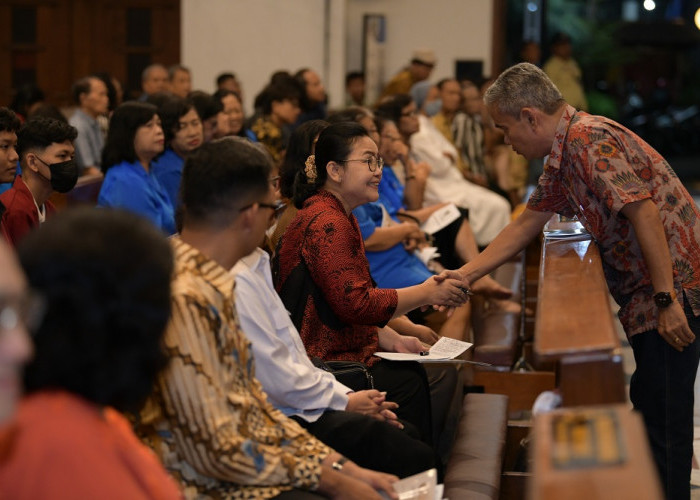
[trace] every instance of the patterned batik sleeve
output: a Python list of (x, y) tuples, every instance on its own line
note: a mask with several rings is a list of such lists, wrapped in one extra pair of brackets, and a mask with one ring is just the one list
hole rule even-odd
[(537, 186), (528, 201), (527, 208), (540, 212), (566, 213), (570, 209), (566, 198), (563, 193), (562, 185), (558, 178), (559, 169), (549, 169), (545, 165), (545, 171), (540, 177)]
[(261, 389), (251, 375), (252, 357), (246, 347), (247, 339), (210, 304), (187, 295), (175, 295), (172, 301), (172, 317), (164, 339), (171, 362), (162, 376), (160, 386), (165, 412), (171, 423), (176, 447), (189, 464), (200, 474), (239, 485), (274, 486), (290, 486), (315, 490), (320, 480), (321, 462), (331, 451), (296, 424), (272, 408), (262, 394), (255, 394)]
[(628, 203), (647, 199), (651, 197), (647, 186), (653, 175), (652, 171), (646, 162), (638, 158), (633, 151), (626, 152), (623, 146), (612, 136), (608, 134), (596, 134), (599, 138), (581, 150), (580, 159), (584, 171), (589, 178), (587, 182), (596, 197), (603, 201), (607, 209), (616, 214)]
[(302, 250), (302, 255), (316, 284), (321, 290), (327, 302), (341, 321), (348, 324), (383, 325), (392, 317), (398, 302), (398, 295), (395, 289), (380, 289), (375, 287), (370, 276), (369, 267), (360, 238), (359, 232), (346, 216), (331, 212), (325, 217), (317, 217), (310, 226)]

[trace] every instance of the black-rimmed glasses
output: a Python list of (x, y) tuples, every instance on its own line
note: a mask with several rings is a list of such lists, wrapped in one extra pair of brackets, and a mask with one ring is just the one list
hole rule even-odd
[(371, 156), (371, 157), (360, 159), (353, 159), (341, 160), (337, 163), (358, 162), (362, 162), (366, 164), (370, 172), (375, 173), (377, 169), (381, 170), (384, 166), (384, 162), (383, 158)]
[(272, 209), (273, 213), (271, 218), (276, 219), (281, 215), (284, 211), (286, 207), (286, 203), (282, 200), (278, 200), (273, 204), (262, 202), (257, 202), (249, 204), (239, 209), (239, 213), (252, 208), (256, 203), (259, 207)]

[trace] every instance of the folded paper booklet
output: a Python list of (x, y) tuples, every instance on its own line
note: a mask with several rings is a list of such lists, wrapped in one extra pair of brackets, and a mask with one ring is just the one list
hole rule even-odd
[[(436, 469), (431, 469), (402, 479), (392, 484), (398, 496), (399, 500), (443, 500), (443, 484), (437, 484), (437, 474)], [(382, 494), (383, 498), (388, 498), (386, 495)]]
[(446, 337), (442, 337), (431, 347), (427, 354), (409, 353), (381, 352), (375, 352), (374, 355), (384, 359), (395, 361), (411, 361), (428, 362), (452, 360), (470, 348), (473, 344)]
[(452, 202), (432, 213), (428, 219), (421, 225), (421, 229), (428, 234), (434, 234), (459, 218), (461, 215), (458, 208)]

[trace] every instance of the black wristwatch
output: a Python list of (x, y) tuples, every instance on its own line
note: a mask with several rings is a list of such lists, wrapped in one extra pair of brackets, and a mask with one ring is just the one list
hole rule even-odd
[(675, 289), (670, 292), (662, 292), (656, 293), (653, 297), (657, 307), (661, 309), (665, 308), (671, 305), (676, 298)]

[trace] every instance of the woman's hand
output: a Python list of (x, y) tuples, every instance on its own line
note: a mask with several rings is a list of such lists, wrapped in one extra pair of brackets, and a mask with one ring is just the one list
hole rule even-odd
[(435, 306), (458, 307), (465, 303), (469, 298), (468, 289), (464, 288), (463, 281), (448, 277), (442, 276), (446, 273), (441, 273), (441, 275), (430, 277), (421, 285), (424, 289), (428, 299), (424, 302)]

